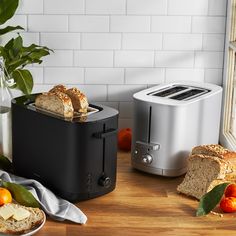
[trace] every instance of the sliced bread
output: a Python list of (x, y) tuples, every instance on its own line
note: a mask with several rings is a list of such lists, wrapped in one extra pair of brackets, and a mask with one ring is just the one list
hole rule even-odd
[(49, 93), (44, 93), (36, 97), (35, 103), (36, 107), (37, 107), (56, 113), (63, 116), (67, 118), (72, 118), (73, 116), (74, 109), (73, 108), (72, 102), (69, 96), (64, 93), (60, 92), (47, 92)]
[(81, 91), (76, 88), (73, 88), (66, 90), (66, 94), (70, 97), (73, 105), (74, 110), (78, 112), (82, 112), (86, 113), (89, 105), (88, 102), (87, 98)]
[(231, 181), (235, 182), (236, 178), (235, 169), (233, 163), (236, 156), (236, 153), (229, 150), (217, 144), (218, 145), (205, 145), (194, 147), (188, 159), (188, 167), (187, 172), (183, 181), (177, 188), (178, 192), (200, 199), (203, 195), (209, 191), (215, 186), (219, 184), (227, 181)]
[(18, 235), (29, 232), (29, 231), (43, 223), (45, 216), (43, 212), (43, 211), (38, 208), (35, 208), (27, 207), (12, 203), (8, 203), (10, 204), (6, 204), (1, 207), (0, 208), (12, 208), (15, 210), (23, 209), (29, 212), (29, 216), (21, 220), (17, 220), (12, 217), (5, 219), (4, 218), (0, 216), (0, 232), (6, 234), (11, 234)]
[(200, 199), (204, 194), (212, 189), (216, 185), (223, 181), (229, 169), (228, 164), (229, 163), (224, 160), (217, 158), (219, 157), (201, 155), (202, 154), (191, 155), (188, 160), (188, 167), (187, 172), (183, 181), (177, 188), (178, 192)]

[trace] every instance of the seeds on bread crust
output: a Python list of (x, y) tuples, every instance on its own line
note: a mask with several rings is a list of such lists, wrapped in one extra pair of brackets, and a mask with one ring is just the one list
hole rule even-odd
[(60, 84), (55, 86), (50, 90), (48, 91), (51, 92), (61, 92), (65, 93), (65, 92), (67, 89), (64, 85)]
[(220, 158), (225, 159), (233, 157), (234, 158), (236, 157), (236, 153), (229, 150), (225, 148), (220, 145), (216, 144), (212, 144), (210, 145), (204, 145), (198, 146), (193, 148), (192, 153), (193, 154), (201, 154), (211, 156), (216, 156)]

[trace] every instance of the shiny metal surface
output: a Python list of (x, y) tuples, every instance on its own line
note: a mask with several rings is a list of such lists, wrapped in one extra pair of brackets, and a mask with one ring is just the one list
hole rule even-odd
[[(187, 162), (187, 158), (192, 148), (195, 146), (206, 144), (213, 144), (218, 143), (219, 137), (219, 131), (222, 93), (222, 88), (216, 85), (201, 83), (173, 83), (156, 86), (139, 92), (134, 95), (134, 118), (133, 127), (132, 150), (131, 154), (133, 167), (150, 173), (167, 176), (177, 176), (183, 174), (186, 170)], [(187, 87), (197, 87), (208, 92), (196, 97), (192, 97), (191, 100), (175, 100), (164, 97), (150, 96), (153, 92), (165, 89), (171, 86), (179, 85)], [(152, 158), (151, 162), (146, 158), (149, 154)]]

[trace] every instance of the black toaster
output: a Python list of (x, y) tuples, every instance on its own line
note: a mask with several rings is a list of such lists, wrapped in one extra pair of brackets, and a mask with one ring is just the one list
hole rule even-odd
[(34, 104), (35, 98), (38, 94), (31, 95), (18, 97), (12, 100), (12, 155), (13, 167), (16, 174), (22, 176), (35, 179), (39, 181), (50, 189), (56, 194), (72, 202), (85, 200), (103, 195), (114, 190), (116, 183), (117, 149), (118, 110), (102, 105), (90, 104), (87, 115), (75, 114), (73, 119), (67, 119), (41, 109), (36, 108)]

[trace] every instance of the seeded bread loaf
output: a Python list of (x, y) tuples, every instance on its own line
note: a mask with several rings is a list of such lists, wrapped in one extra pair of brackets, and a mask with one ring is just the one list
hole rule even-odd
[(236, 152), (233, 152), (225, 148), (220, 145), (201, 145), (203, 146), (198, 146), (193, 148), (192, 151), (192, 155), (196, 154), (200, 154), (210, 156), (214, 156), (218, 157), (222, 159), (227, 159), (236, 158)]
[(72, 104), (70, 97), (64, 93), (60, 92), (47, 92), (49, 93), (44, 93), (36, 97), (35, 103), (36, 107), (37, 107), (56, 113), (63, 116), (67, 118), (72, 118), (74, 110)]
[(87, 112), (88, 106), (89, 106), (88, 101), (85, 95), (76, 88), (73, 88), (66, 90), (66, 94), (70, 97), (75, 111), (82, 112)]
[(212, 189), (216, 185), (224, 179), (229, 170), (228, 162), (217, 157), (211, 156), (206, 156), (198, 154), (194, 155), (191, 155), (188, 160), (188, 167), (187, 172), (183, 181), (177, 188), (178, 192), (200, 199), (204, 194)]
[(28, 211), (30, 214), (27, 218), (18, 221), (12, 217), (9, 217), (11, 218), (5, 220), (0, 215), (0, 232), (5, 234), (18, 235), (23, 234), (28, 232), (34, 228), (42, 224), (45, 216), (41, 209), (35, 208), (27, 207), (12, 203), (10, 203), (2, 206), (1, 208), (11, 207), (17, 210), (17, 208), (22, 208)]
[(227, 181), (234, 178), (235, 174), (233, 174), (234, 169), (232, 163), (228, 158), (236, 157), (236, 153), (230, 151), (226, 149), (219, 145), (205, 145), (203, 146), (198, 146), (193, 148), (191, 153), (188, 159), (188, 167), (187, 172), (183, 181), (177, 188), (178, 192), (200, 199), (203, 195), (209, 191), (215, 186), (219, 184)]

